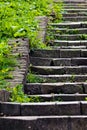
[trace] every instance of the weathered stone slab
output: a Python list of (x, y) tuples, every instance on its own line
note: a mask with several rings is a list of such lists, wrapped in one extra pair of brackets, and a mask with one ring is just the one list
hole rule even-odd
[(79, 116), (75, 117), (76, 116), (68, 118), (70, 119), (69, 122), (70, 120), (70, 125), (68, 121), (68, 123), (70, 130), (86, 130), (87, 128), (87, 117), (85, 116)]
[(68, 118), (66, 118), (60, 117), (62, 118), (55, 117), (57, 118), (51, 117), (47, 117), (49, 118), (41, 118), (37, 119), (36, 124), (37, 122), (37, 129), (40, 130), (67, 130), (68, 126)]
[(0, 101), (7, 102), (5, 101), (9, 101), (10, 93), (8, 91), (4, 90), (0, 90)]
[(21, 115), (24, 116), (42, 116), (57, 115), (80, 115), (80, 106), (79, 102), (59, 102), (57, 103), (53, 102), (55, 103), (51, 102), (47, 103), (47, 102), (45, 103), (27, 103), (27, 104), (25, 103), (21, 104)]
[(25, 92), (29, 94), (47, 94), (56, 93), (54, 94), (58, 93), (62, 93), (66, 94), (69, 93), (67, 94), (79, 93), (83, 93), (83, 85), (80, 83), (29, 83), (31, 84), (26, 84), (25, 87)]
[(87, 115), (87, 101), (82, 101), (81, 104), (81, 109), (82, 115)]
[(86, 78), (85, 83), (83, 83), (84, 91), (86, 94), (87, 92), (87, 80)]
[(40, 74), (46, 75), (47, 73), (47, 75), (52, 74), (62, 74), (66, 73), (66, 69), (65, 71), (64, 67), (55, 67), (49, 66), (51, 67), (47, 66), (32, 66), (30, 67), (32, 71), (37, 73)]
[(87, 65), (87, 58), (83, 58), (79, 57), (81, 58), (72, 58), (71, 61), (71, 65)]
[(42, 116), (40, 117), (8, 117), (0, 118), (0, 130), (23, 130), (21, 129), (26, 130), (42, 130), (40, 129), (45, 130), (79, 130), (77, 129), (82, 130), (86, 130), (87, 128), (87, 116), (44, 116), (44, 117)]
[(48, 58), (35, 57), (30, 57), (30, 63), (33, 65), (38, 65), (36, 66), (40, 65), (38, 66), (45, 66), (43, 65), (47, 66), (50, 66), (51, 62), (52, 59)]
[(53, 62), (54, 66), (70, 66), (71, 64), (71, 59), (69, 58), (61, 58), (57, 59), (53, 59)]
[(52, 76), (50, 77), (49, 75), (49, 80), (51, 77), (51, 79), (55, 79), (56, 81), (61, 82), (85, 82), (87, 79), (87, 75), (74, 75), (72, 74), (70, 75), (67, 74), (65, 75), (54, 76), (54, 78)]
[[(62, 23), (52, 23), (48, 24), (54, 27), (57, 27), (64, 28), (62, 27), (66, 28), (64, 27), (71, 28), (80, 28), (82, 24), (82, 23), (80, 22), (64, 22)], [(86, 24), (84, 23), (83, 23), (84, 26)]]
[(54, 57), (55, 58), (59, 58), (60, 56), (60, 51), (58, 50), (35, 50), (30, 52), (30, 56), (37, 57), (41, 57), (48, 58), (46, 57), (50, 58)]
[(41, 85), (37, 83), (35, 84), (30, 84), (32, 83), (28, 84), (25, 84), (24, 89), (25, 93), (30, 94), (28, 95), (33, 94), (38, 94), (36, 93), (41, 94)]
[(20, 104), (18, 103), (14, 103), (6, 102), (2, 102), (1, 105), (1, 115), (6, 116), (20, 116), (20, 110), (21, 112), (20, 108)]
[(63, 40), (53, 40), (53, 45), (62, 46), (67, 46), (67, 41)]
[[(78, 21), (76, 22), (83, 21), (81, 22), (86, 21), (87, 21), (87, 17), (85, 16), (75, 16), (71, 17), (63, 17), (63, 20), (66, 21), (72, 21), (70, 22), (74, 21), (72, 22)], [(74, 11), (71, 12), (74, 13)]]
[[(80, 44), (81, 44), (79, 40), (77, 41), (68, 41), (68, 46), (80, 46)], [(82, 45), (84, 45), (83, 43)]]
[(68, 66), (70, 67), (65, 67), (66, 74), (86, 74), (87, 72), (87, 66)]
[(87, 57), (87, 49), (83, 49), (85, 50), (81, 50), (81, 57)]
[(76, 57), (80, 57), (80, 50), (74, 49), (61, 49), (60, 52), (60, 57), (63, 58), (67, 58)]
[(0, 118), (0, 130), (35, 130), (36, 129), (35, 125), (36, 127), (36, 118), (32, 117), (28, 118), (29, 117), (6, 117), (8, 118), (4, 117), (2, 118)]

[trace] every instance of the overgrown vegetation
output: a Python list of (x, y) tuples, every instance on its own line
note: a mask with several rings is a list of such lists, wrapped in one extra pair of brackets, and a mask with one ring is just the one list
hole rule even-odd
[(54, 12), (55, 16), (55, 17), (60, 19), (61, 5), (60, 3), (59, 6), (51, 0), (47, 1), (49, 0), (13, 0), (15, 1), (9, 0), (1, 0), (0, 5), (0, 41), (9, 38), (26, 37), (28, 37), (30, 40), (30, 47), (33, 48), (41, 48), (46, 47), (41, 43), (40, 39), (37, 39), (38, 31), (39, 30), (38, 21), (36, 18), (36, 16), (50, 15), (50, 14)]
[(30, 83), (42, 83), (46, 82), (46, 79), (42, 78), (37, 75), (30, 72), (29, 74), (28, 72), (27, 78), (27, 82)]
[[(29, 43), (31, 48), (45, 48), (46, 46), (46, 45), (42, 43), (40, 39), (37, 39), (39, 28), (39, 21), (35, 18), (38, 16), (49, 16), (52, 14), (56, 15), (55, 16), (55, 18), (61, 19), (61, 13), (62, 5), (60, 1), (59, 5), (53, 2), (53, 0), (13, 0), (15, 1), (9, 0), (0, 0), (0, 89), (6, 88), (9, 87), (9, 83), (5, 80), (8, 79), (14, 78), (13, 77), (10, 73), (14, 68), (14, 67), (16, 64), (16, 60), (14, 56), (11, 53), (12, 48), (8, 44), (9, 39), (12, 39), (21, 37), (25, 38), (26, 36), (29, 40)], [(15, 87), (12, 92), (14, 96), (11, 97), (11, 101), (15, 101), (17, 100), (20, 102), (24, 102), (24, 101), (22, 101), (21, 97), (24, 98), (23, 100), (26, 98), (26, 102), (30, 100), (23, 94), (21, 87)], [(15, 98), (15, 92), (17, 96), (18, 95), (19, 95), (16, 100)], [(17, 90), (18, 92), (18, 93), (16, 92)], [(41, 78), (40, 80), (42, 80)]]
[(7, 90), (11, 93), (11, 96), (9, 100), (11, 102), (23, 103), (32, 102), (41, 102), (42, 101), (40, 97), (36, 96), (32, 96), (32, 97), (25, 94), (24, 95), (23, 89), (23, 85), (20, 84), (18, 85), (17, 86), (13, 88), (9, 88), (8, 86)]
[(16, 61), (15, 58), (11, 53), (11, 48), (12, 50), (11, 46), (10, 46), (6, 43), (5, 42), (1, 42), (0, 45), (0, 89), (7, 88), (5, 87), (9, 86), (9, 83), (6, 82), (6, 79), (12, 79), (13, 77), (10, 73), (10, 71), (12, 71), (14, 66), (16, 65)]

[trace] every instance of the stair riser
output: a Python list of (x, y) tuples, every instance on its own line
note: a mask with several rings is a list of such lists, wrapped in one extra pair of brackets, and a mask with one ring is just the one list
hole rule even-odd
[(53, 27), (64, 28), (72, 28), (70, 29), (79, 28), (87, 28), (87, 23), (82, 22), (76, 23), (72, 23), (74, 22), (67, 24), (69, 23), (60, 23), (56, 24), (58, 23), (48, 24)]
[(81, 13), (83, 12), (79, 13), (66, 13), (62, 14), (64, 18), (65, 17), (82, 17), (87, 16), (87, 13), (83, 13), (85, 12)]
[[(2, 114), (5, 116), (1, 116), (4, 118), (9, 115), (10, 116), (15, 116), (14, 119), (17, 116), (21, 116), (20, 120), (23, 116), (27, 116), (26, 118), (26, 120), (28, 116), (46, 116), (63, 115), (63, 116), (65, 115), (69, 116), (67, 115), (85, 115), (83, 114), (87, 115), (87, 102), (85, 101), (83, 101), (79, 102), (75, 101), (73, 102), (50, 102), (34, 103), (24, 103), (18, 104), (16, 103), (12, 104), (14, 103), (3, 102), (5, 103), (0, 103), (0, 114)], [(14, 113), (14, 115), (12, 112), (13, 110), (18, 111), (18, 115)], [(18, 106), (19, 104), (19, 108)], [(17, 105), (17, 109), (16, 107)], [(8, 108), (9, 106), (9, 110)], [(1, 117), (0, 119), (1, 121)]]
[(76, 22), (83, 21), (87, 21), (87, 17), (86, 16), (84, 17), (79, 17), (73, 16), (75, 17), (63, 17), (63, 21), (69, 21)]
[(48, 105), (43, 105), (45, 104), (41, 105), (39, 104), (35, 105), (31, 105), (33, 104), (29, 105), (25, 104), (21, 106), (21, 112), (22, 116), (42, 116), (57, 115), (80, 115), (81, 114), (80, 111), (80, 105), (77, 101), (77, 103), (66, 103), (68, 104), (64, 103), (60, 104), (56, 103), (57, 104), (53, 103), (52, 103)]
[(64, 9), (64, 12), (69, 13), (81, 13), (79, 12), (83, 13), (87, 13), (87, 9), (83, 9), (79, 8), (81, 9)]
[(30, 68), (32, 72), (43, 75), (47, 75), (51, 74), (49, 75), (53, 74), (51, 75), (60, 74), (58, 75), (67, 74), (87, 74), (87, 67), (67, 67), (53, 68), (42, 68), (36, 67), (32, 67)]
[(55, 76), (39, 76), (42, 78), (46, 78), (46, 82), (53, 82), (51, 81), (56, 82), (86, 82), (87, 78), (87, 76), (86, 75), (82, 76), (72, 76), (74, 75), (69, 76), (65, 75), (67, 76), (59, 76), (53, 75)]
[(46, 85), (41, 85), (35, 84), (37, 85), (29, 84), (31, 85), (27, 84), (25, 87), (25, 92), (29, 93), (27, 94), (33, 94), (31, 95), (36, 94), (49, 94), (53, 93), (58, 94), (62, 93), (63, 94), (69, 94), (80, 93), (84, 93), (83, 90), (83, 84), (74, 83), (72, 84), (67, 83), (69, 84), (63, 84), (63, 82), (61, 86), (61, 84), (59, 85), (53, 85), (55, 84), (49, 85), (50, 84)]
[(41, 57), (46, 58), (44, 57), (48, 58), (46, 57), (51, 58), (67, 58), (76, 57), (74, 58), (79, 57), (87, 57), (87, 49), (59, 49), (61, 50), (58, 49), (56, 50), (46, 50), (40, 51), (42, 50), (36, 50), (32, 53), (30, 53), (30, 56), (35, 57)]
[(65, 58), (67, 59), (58, 58), (60, 59), (54, 59), (40, 58), (36, 57), (38, 58), (31, 57), (33, 58), (30, 58), (30, 62), (32, 65), (39, 66), (69, 66), (82, 65), (87, 65), (87, 59), (82, 58), (84, 59), (79, 58), (77, 59), (78, 58), (74, 59), (67, 58), (69, 59)]
[(82, 5), (72, 5), (71, 7), (71, 4), (67, 4), (67, 6), (64, 6), (64, 9), (83, 9), (87, 8), (87, 5), (86, 4)]

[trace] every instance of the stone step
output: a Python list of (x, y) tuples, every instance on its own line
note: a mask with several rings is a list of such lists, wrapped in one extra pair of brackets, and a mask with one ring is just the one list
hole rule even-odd
[(81, 116), (36, 116), (38, 117), (34, 116), (24, 116), (20, 117), (22, 116), (16, 117), (18, 116), (12, 117), (4, 117), (0, 118), (0, 130), (69, 130), (67, 129), (72, 130), (87, 130), (87, 116), (82, 115), (84, 116), (79, 115)]
[(81, 115), (80, 107), (80, 103), (78, 102), (60, 102), (62, 103), (58, 102), (54, 103), (56, 102), (44, 102), (42, 103), (25, 103), (21, 104), (21, 115), (24, 116), (44, 116), (59, 115)]
[[(39, 98), (41, 102), (49, 102), (47, 101), (51, 102), (60, 101), (60, 102), (65, 101), (72, 101), (70, 102), (75, 101), (85, 101), (87, 97), (87, 94), (81, 94), (78, 93), (74, 94), (50, 94), (36, 95), (29, 95), (29, 97), (33, 98), (38, 97)], [(27, 92), (27, 94), (28, 94), (28, 93)]]
[(51, 48), (56, 49), (87, 49), (87, 47), (85, 46), (51, 46)]
[(61, 35), (64, 34), (86, 34), (87, 32), (87, 28), (78, 28), (74, 29), (62, 28), (54, 28), (50, 29), (47, 29), (54, 32), (52, 33), (61, 34)]
[(63, 83), (64, 82), (60, 82), (56, 83), (27, 83), (24, 87), (25, 93), (34, 95), (34, 94), (38, 95), (36, 94), (53, 94), (51, 93), (60, 94), (70, 94), (81, 93), (79, 94), (84, 93), (82, 94), (86, 93), (86, 88), (87, 90), (86, 86), (87, 88), (87, 83), (77, 82), (71, 82), (73, 83), (69, 82)]
[(72, 82), (70, 83), (77, 82), (86, 82), (87, 80), (87, 75), (75, 75), (71, 74), (73, 75), (66, 74), (64, 75), (36, 75), (39, 77), (45, 80), (45, 82), (49, 82), (47, 83), (54, 82), (52, 83), (60, 82), (64, 82), (62, 83), (66, 82), (64, 83), (68, 82)]
[(82, 21), (87, 21), (87, 16), (76, 16), (70, 17), (66, 16), (68, 17), (63, 17), (62, 20), (64, 21), (68, 21), (69, 23), (69, 21), (73, 22), (77, 21), (75, 22)]
[(69, 28), (67, 29), (72, 28), (74, 28), (72, 29), (77, 28), (87, 28), (87, 22), (64, 22), (60, 23), (49, 23), (49, 26), (61, 28)]
[(80, 40), (87, 40), (87, 35), (83, 34), (61, 34), (63, 35), (59, 34), (53, 34), (54, 38), (58, 40), (70, 40), (74, 41), (77, 40), (75, 41)]
[(55, 46), (87, 46), (87, 40), (77, 40), (73, 41), (61, 40), (52, 40), (52, 42), (51, 40), (49, 44)]
[(84, 9), (64, 9), (64, 12), (69, 13), (74, 13), (81, 12), (85, 12), (86, 14), (87, 10), (86, 8)]
[(34, 50), (30, 52), (30, 56), (35, 57), (42, 57), (46, 58), (44, 57), (48, 58), (46, 57), (51, 58), (69, 58), (74, 57), (72, 58), (77, 57), (87, 57), (87, 49), (60, 49), (46, 50), (42, 50), (38, 49), (40, 50), (36, 49), (38, 50)]
[(60, 75), (65, 74), (87, 74), (87, 66), (31, 66), (30, 68), (32, 72), (37, 73), (43, 75), (53, 75), (51, 74), (55, 75), (53, 74), (57, 75), (56, 74)]
[(87, 4), (74, 4), (70, 5), (72, 4), (66, 4), (68, 5), (63, 5), (63, 8), (66, 9), (83, 9), (87, 8)]
[(83, 57), (77, 58), (48, 58), (34, 57), (30, 57), (30, 62), (32, 65), (39, 66), (70, 66), (68, 65), (72, 66), (79, 65), (79, 66), (83, 65), (87, 65), (87, 58), (81, 58)]
[[(67, 115), (67, 116), (74, 115), (72, 116), (77, 115), (85, 115), (83, 114), (87, 115), (87, 101), (71, 101), (73, 102), (65, 101), (60, 101), (62, 102), (56, 101), (53, 101), (49, 102), (36, 102), (24, 103), (20, 103), (4, 102), (0, 102), (0, 122), (2, 118), (9, 118), (11, 115), (11, 117), (16, 116), (13, 118), (18, 117), (22, 116), (20, 117), (22, 118), (24, 116), (26, 116), (26, 120), (28, 116), (52, 116), (57, 115), (55, 116), (59, 115), (57, 116), (64, 115), (62, 116)], [(2, 126), (0, 123), (0, 127)]]
[(83, 12), (73, 13), (64, 13), (66, 12), (62, 13), (62, 16), (67, 18), (68, 17), (74, 17), (81, 16), (79, 17), (86, 16), (87, 16), (87, 13)]
[[(12, 116), (17, 116), (15, 113), (13, 115), (12, 111), (12, 107), (17, 113), (18, 111), (18, 116), (46, 116), (57, 115), (80, 115), (82, 114), (80, 110), (83, 104), (80, 104), (82, 103), (76, 101), (74, 102), (62, 102), (56, 101), (58, 102), (42, 102), (26, 103), (19, 103), (21, 104), (13, 103), (2, 103), (0, 104), (1, 106), (1, 113), (2, 111), (1, 115), (3, 112), (3, 116), (9, 116), (7, 115), (11, 116), (12, 113)], [(16, 107), (17, 105), (17, 109)], [(7, 109), (9, 110), (6, 110)]]

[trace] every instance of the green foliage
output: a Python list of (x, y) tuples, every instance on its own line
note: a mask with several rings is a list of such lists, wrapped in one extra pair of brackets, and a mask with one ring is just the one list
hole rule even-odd
[[(25, 37), (29, 38), (30, 47), (33, 48), (47, 48), (45, 44), (42, 43), (40, 39), (37, 39), (39, 28), (38, 24), (39, 22), (36, 18), (36, 16), (47, 16), (54, 12), (56, 18), (61, 17), (61, 4), (59, 4), (59, 8), (57, 4), (52, 1), (54, 0), (12, 0), (0, 0), (0, 89), (5, 89), (10, 86), (9, 85), (6, 80), (7, 79), (12, 79), (13, 77), (10, 72), (11, 71), (12, 71), (14, 66), (16, 65), (16, 60), (14, 59), (21, 56), (19, 53), (17, 56), (13, 56), (12, 54), (12, 50), (13, 48), (7, 44), (8, 40), (14, 38)], [(12, 92), (12, 96), (11, 101), (26, 102), (28, 102), (32, 100), (22, 93), (22, 87), (20, 87), (20, 85), (15, 88), (13, 88)], [(31, 75), (31, 82), (45, 82), (40, 78), (36, 77), (33, 75)], [(36, 98), (34, 99), (36, 100)]]
[[(1, 0), (0, 5), (0, 40), (10, 38), (24, 37), (28, 37), (30, 40), (30, 47), (33, 48), (40, 48), (41, 45), (41, 48), (44, 48), (43, 42), (42, 44), (39, 38), (38, 40), (37, 38), (39, 28), (38, 25), (38, 20), (36, 20), (36, 16), (50, 15), (53, 10), (58, 18), (58, 16), (60, 13), (61, 8), (56, 4), (54, 4), (53, 0), (21, 0), (13, 0), (15, 1), (9, 0)], [(49, 5), (51, 4), (52, 6)]]
[(6, 87), (10, 85), (4, 80), (8, 79), (12, 79), (13, 77), (10, 73), (11, 70), (13, 70), (13, 68), (16, 64), (16, 61), (14, 57), (11, 53), (11, 49), (12, 51), (11, 47), (12, 46), (10, 46), (6, 43), (5, 42), (1, 42), (0, 45), (0, 89), (6, 88)]
[(39, 76), (32, 73), (29, 73), (27, 76), (27, 82), (32, 83), (42, 83), (46, 81), (46, 79), (39, 77)]
[(80, 39), (83, 40), (87, 40), (87, 34), (82, 34), (81, 36), (80, 34)]
[(15, 87), (13, 88), (7, 88), (7, 90), (11, 92), (11, 96), (9, 100), (11, 101), (9, 102), (15, 102), (22, 103), (35, 102), (40, 102), (41, 98), (40, 100), (40, 97), (36, 96), (29, 96), (25, 94), (24, 95), (23, 89), (23, 85), (20, 84)]

